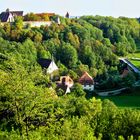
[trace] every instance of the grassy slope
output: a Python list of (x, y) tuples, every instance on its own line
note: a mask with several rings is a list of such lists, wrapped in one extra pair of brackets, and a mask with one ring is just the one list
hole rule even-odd
[(135, 52), (137, 53), (128, 54), (127, 57), (130, 58), (140, 58), (140, 52)]
[(140, 68), (140, 61), (136, 60), (130, 60), (131, 63), (137, 67)]

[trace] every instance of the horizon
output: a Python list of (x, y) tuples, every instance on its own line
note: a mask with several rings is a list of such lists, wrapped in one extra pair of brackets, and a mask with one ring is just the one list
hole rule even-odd
[(120, 1), (122, 0), (115, 0), (112, 2), (111, 0), (99, 1), (92, 1), (92, 2), (88, 0), (85, 2), (78, 0), (75, 3), (74, 0), (68, 1), (62, 0), (58, 2), (57, 0), (48, 1), (46, 0), (42, 0), (41, 2), (38, 0), (29, 0), (31, 1), (23, 0), (6, 0), (2, 2), (1, 1), (0, 10), (1, 8), (0, 12), (2, 12), (6, 10), (8, 7), (10, 10), (11, 11), (24, 11), (24, 15), (31, 12), (36, 13), (45, 13), (43, 12), (54, 13), (63, 16), (65, 16), (66, 12), (69, 12), (70, 16), (79, 16), (90, 15), (97, 16), (95, 15), (104, 16), (111, 16), (116, 18), (119, 17), (139, 18), (140, 16), (140, 10), (139, 6), (140, 2), (137, 0), (130, 1), (126, 0)]

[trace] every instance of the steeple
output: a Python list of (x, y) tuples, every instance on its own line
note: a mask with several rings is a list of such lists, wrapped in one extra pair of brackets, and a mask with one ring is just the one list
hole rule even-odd
[(69, 18), (69, 13), (67, 12), (65, 16), (67, 18)]
[(7, 7), (6, 12), (10, 12), (9, 7), (8, 9)]

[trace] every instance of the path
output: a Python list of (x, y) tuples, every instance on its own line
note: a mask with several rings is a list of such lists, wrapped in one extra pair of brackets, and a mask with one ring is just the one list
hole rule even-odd
[(127, 89), (128, 88), (123, 88), (119, 89), (110, 91), (100, 92), (95, 93), (100, 96), (111, 96), (120, 94), (121, 92)]
[(132, 68), (134, 72), (140, 74), (140, 70), (127, 59), (125, 58), (119, 58), (119, 60), (123, 61), (125, 63), (131, 68)]

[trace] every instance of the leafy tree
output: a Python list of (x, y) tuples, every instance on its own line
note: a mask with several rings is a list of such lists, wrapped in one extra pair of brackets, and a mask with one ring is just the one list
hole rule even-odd
[(14, 29), (21, 30), (23, 27), (23, 21), (22, 17), (18, 16), (17, 18), (16, 16), (13, 26)]
[(63, 64), (69, 68), (75, 67), (78, 60), (78, 58), (76, 50), (69, 44), (63, 44), (63, 46), (59, 48), (59, 53), (57, 57)]

